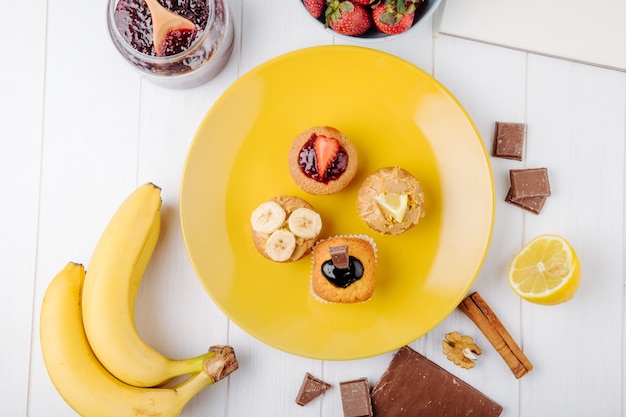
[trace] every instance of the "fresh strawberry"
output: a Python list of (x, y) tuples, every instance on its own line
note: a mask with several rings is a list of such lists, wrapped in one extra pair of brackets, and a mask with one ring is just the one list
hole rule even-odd
[(340, 142), (335, 138), (329, 137), (322, 135), (317, 135), (313, 144), (317, 162), (317, 170), (320, 178), (324, 179), (328, 169), (336, 158), (340, 150)]
[(331, 0), (325, 13), (327, 25), (336, 32), (344, 35), (353, 36), (359, 36), (366, 32), (372, 25), (372, 20), (367, 10), (362, 6), (347, 0)]
[(375, 0), (351, 0), (353, 3), (363, 5), (368, 5), (372, 4)]
[(308, 12), (315, 18), (319, 18), (323, 13), (326, 6), (326, 0), (303, 0), (303, 3)]
[(404, 32), (412, 26), (414, 19), (415, 10), (422, 0), (384, 0), (374, 7), (373, 14), (373, 21), (378, 30), (387, 34), (396, 34)]

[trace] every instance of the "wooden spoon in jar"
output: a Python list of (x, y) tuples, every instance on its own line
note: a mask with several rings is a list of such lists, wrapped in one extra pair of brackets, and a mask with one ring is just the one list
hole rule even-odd
[(187, 19), (171, 11), (163, 6), (156, 0), (145, 0), (152, 16), (153, 34), (153, 42), (157, 56), (164, 56), (166, 52), (166, 40), (169, 34), (174, 31), (186, 32), (195, 31), (196, 27), (194, 23)]

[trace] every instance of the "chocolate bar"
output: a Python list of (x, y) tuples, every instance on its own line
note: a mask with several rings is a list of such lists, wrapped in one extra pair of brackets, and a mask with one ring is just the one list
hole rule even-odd
[(548, 176), (548, 172), (546, 168), (530, 168), (526, 169), (509, 170), (511, 186), (507, 195), (505, 201), (529, 211), (539, 215), (544, 205), (547, 197), (551, 195), (551, 191)]
[(517, 160), (521, 161), (522, 159), (526, 130), (526, 125), (522, 123), (514, 123), (496, 122), (495, 130), (492, 153), (493, 156), (503, 158)]
[(316, 398), (320, 396), (327, 390), (331, 387), (329, 384), (313, 376), (307, 372), (305, 376), (296, 399), (296, 403), (301, 406), (303, 406), (309, 403)]
[(331, 257), (332, 262), (335, 267), (339, 269), (349, 269), (349, 251), (347, 245), (343, 245), (339, 246), (329, 246), (329, 253)]
[(362, 378), (356, 380), (348, 381), (340, 383), (341, 396), (343, 409), (344, 417), (372, 417), (372, 407), (369, 389), (369, 386), (367, 378)]
[(511, 199), (517, 201), (522, 198), (533, 197), (546, 197), (551, 195), (550, 185), (548, 177), (548, 172), (546, 168), (529, 168), (527, 169), (514, 169), (509, 171), (510, 175), (511, 191)]
[(505, 199), (505, 201), (538, 215), (541, 211), (548, 197), (544, 196), (530, 197), (521, 198), (517, 200), (513, 200), (511, 196), (512, 194), (511, 188), (509, 191)]
[(428, 417), (432, 416), (443, 417), (476, 416), (487, 417), (498, 417), (504, 408), (471, 386), (407, 346), (404, 346), (396, 352), (387, 369), (373, 389), (371, 394), (373, 410), (376, 417)]

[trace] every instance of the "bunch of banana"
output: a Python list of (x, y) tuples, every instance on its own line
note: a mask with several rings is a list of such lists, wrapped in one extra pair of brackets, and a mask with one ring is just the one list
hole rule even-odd
[[(134, 303), (139, 283), (156, 244), (160, 228), (160, 189), (152, 184), (145, 184), (132, 193), (119, 208), (107, 226), (93, 253), (87, 273), (81, 264), (70, 263), (52, 280), (45, 294), (41, 309), (40, 330), (41, 347), (46, 368), (54, 385), (66, 402), (80, 414), (87, 417), (108, 416), (114, 417), (158, 415), (165, 417), (179, 415), (186, 403), (203, 388), (226, 377), (238, 367), (234, 351), (228, 346), (214, 346), (205, 354), (192, 359), (174, 360), (166, 357), (143, 342), (137, 333), (134, 322)], [(178, 385), (167, 388), (154, 386), (167, 382), (176, 376), (191, 374)]]

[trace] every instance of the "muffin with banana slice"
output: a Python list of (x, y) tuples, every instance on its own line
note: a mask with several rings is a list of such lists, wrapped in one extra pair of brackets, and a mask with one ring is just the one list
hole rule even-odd
[(282, 195), (262, 203), (253, 210), (250, 219), (252, 231), (252, 238), (255, 246), (259, 253), (271, 260), (278, 262), (288, 262), (297, 261), (310, 252), (316, 241), (322, 229), (322, 220), (320, 215), (315, 211), (310, 203), (298, 197)]

